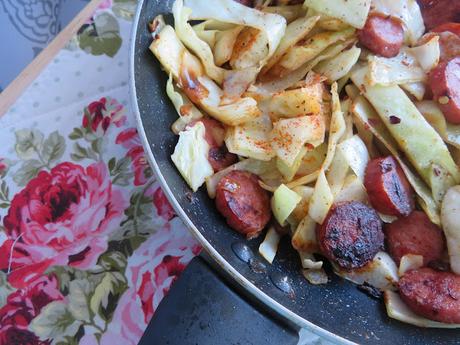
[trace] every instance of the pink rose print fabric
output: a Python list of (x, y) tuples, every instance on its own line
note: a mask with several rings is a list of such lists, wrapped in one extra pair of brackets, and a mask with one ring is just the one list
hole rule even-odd
[(56, 265), (66, 265), (83, 269), (89, 268), (95, 265), (99, 256), (107, 250), (107, 241), (109, 232), (119, 224), (127, 204), (121, 191), (114, 189), (110, 180), (107, 167), (101, 162), (90, 165), (85, 170), (82, 166), (66, 162), (53, 167), (50, 172), (42, 171), (28, 183), (26, 187), (12, 199), (8, 213), (3, 222), (8, 239), (3, 244), (0, 251), (11, 255), (1, 258), (0, 268), (10, 271), (8, 280), (12, 286), (19, 288), (25, 287), (40, 276), (48, 267)]
[[(81, 67), (96, 66), (97, 78), (116, 85), (109, 89), (99, 87), (90, 94), (83, 92), (67, 106), (31, 118), (35, 107), (29, 102), (30, 96), (24, 95), (23, 104), (30, 103), (15, 117), (0, 117), (0, 271), (0, 345), (46, 345), (83, 344), (92, 345), (137, 344), (161, 301), (193, 257), (199, 254), (200, 247), (177, 216), (156, 180), (146, 158), (127, 96), (129, 87), (113, 80), (115, 67), (127, 75), (127, 53), (130, 22), (137, 2), (133, 0), (109, 0), (103, 2), (59, 57), (73, 70), (78, 63), (77, 56), (87, 62)], [(60, 92), (59, 88), (75, 84), (58, 80), (65, 78), (62, 71), (45, 82), (36, 82), (47, 86), (46, 92), (39, 92), (34, 99), (42, 99)], [(108, 29), (112, 35), (101, 35)], [(91, 88), (91, 82), (85, 81), (87, 88)]]

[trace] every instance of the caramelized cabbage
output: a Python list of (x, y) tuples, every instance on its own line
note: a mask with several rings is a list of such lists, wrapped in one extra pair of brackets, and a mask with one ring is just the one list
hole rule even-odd
[(364, 27), (370, 8), (371, 0), (349, 0), (345, 1), (341, 0), (305, 0), (304, 5), (319, 12), (338, 19), (356, 28), (360, 29)]

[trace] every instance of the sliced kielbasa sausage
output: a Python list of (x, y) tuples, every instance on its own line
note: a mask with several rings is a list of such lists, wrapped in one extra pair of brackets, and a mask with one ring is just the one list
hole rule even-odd
[(448, 22), (460, 22), (460, 2), (456, 0), (416, 0), (419, 4), (427, 31), (428, 31), (435, 27)]
[(257, 236), (269, 221), (271, 217), (270, 200), (268, 192), (260, 187), (257, 176), (249, 172), (234, 170), (221, 179), (217, 186), (216, 195), (216, 206), (218, 210), (226, 219), (229, 226), (250, 238)]
[(460, 276), (447, 272), (436, 271), (430, 268), (423, 268), (409, 271), (403, 275), (399, 282), (399, 289), (401, 298), (408, 306), (413, 311), (417, 314), (432, 320), (447, 323), (460, 323)]
[(233, 164), (237, 162), (238, 158), (235, 154), (229, 152), (226, 147), (224, 141), (225, 133), (225, 129), (223, 125), (218, 121), (212, 118), (208, 117), (203, 118), (198, 120), (191, 123), (190, 126), (192, 126), (198, 122), (204, 123), (205, 131), (205, 139), (208, 143), (210, 147), (208, 156), (208, 160), (213, 168), (214, 172), (218, 172)]
[(403, 43), (404, 33), (402, 25), (400, 21), (393, 17), (384, 15), (377, 13), (370, 14), (364, 27), (358, 33), (359, 42), (374, 53), (384, 57), (394, 57), (398, 54)]
[(450, 22), (449, 23), (445, 23), (440, 25), (436, 27), (431, 30), (433, 32), (441, 33), (442, 32), (450, 32), (458, 36), (460, 36), (460, 23), (456, 23)]
[(424, 265), (434, 261), (442, 259), (445, 248), (445, 242), (444, 235), (441, 229), (430, 221), (428, 217), (424, 212), (419, 211), (415, 211), (407, 217), (399, 219), (392, 223), (385, 226), (385, 233), (387, 246), (389, 253), (398, 265), (402, 257), (407, 254), (421, 255), (424, 259)]
[(434, 99), (438, 104), (448, 122), (455, 124), (460, 124), (460, 56), (447, 61), (445, 61), (437, 65), (429, 74), (429, 81), (432, 91)]
[(402, 170), (392, 155), (384, 158), (376, 158), (369, 162), (365, 174), (364, 184), (369, 196), (370, 203), (376, 210), (386, 215), (401, 216), (407, 216), (414, 210), (414, 196), (412, 188)]
[(229, 152), (224, 143), (221, 147), (211, 147), (208, 156), (208, 160), (213, 168), (214, 172), (218, 172), (226, 168), (231, 165), (235, 164), (238, 160), (237, 155)]
[(334, 205), (331, 209), (322, 225), (317, 227), (317, 236), (320, 248), (323, 254), (330, 260), (335, 262), (341, 267), (347, 269), (353, 269), (362, 267), (372, 260), (379, 250), (383, 249), (384, 241), (384, 237), (381, 220), (375, 210), (359, 202), (354, 201), (352, 202), (345, 202)]

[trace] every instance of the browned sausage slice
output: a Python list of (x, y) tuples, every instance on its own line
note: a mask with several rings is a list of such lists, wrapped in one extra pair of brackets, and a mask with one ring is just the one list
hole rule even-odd
[(401, 216), (407, 216), (414, 210), (414, 193), (402, 170), (392, 155), (384, 158), (376, 158), (369, 162), (365, 174), (364, 184), (368, 193), (371, 205), (378, 211), (386, 215)]
[(217, 186), (216, 195), (216, 206), (218, 210), (226, 219), (229, 226), (250, 238), (257, 236), (270, 220), (271, 216), (269, 193), (260, 187), (257, 176), (249, 172), (234, 170), (221, 179)]
[(330, 260), (335, 262), (341, 267), (347, 269), (359, 268), (364, 266), (373, 259), (377, 252), (383, 248), (384, 238), (381, 221), (377, 213), (371, 208), (359, 202), (354, 201), (341, 203), (334, 205), (322, 225), (317, 228), (317, 235), (320, 248), (323, 254)]
[(427, 31), (428, 31), (435, 27), (448, 22), (460, 22), (460, 2), (457, 0), (416, 0), (419, 4)]
[(446, 323), (460, 323), (460, 276), (447, 272), (436, 271), (430, 268), (420, 268), (422, 269), (408, 271), (399, 281), (399, 287), (401, 298), (408, 306), (412, 310), (416, 313), (429, 319)]
[(392, 223), (385, 226), (385, 231), (387, 246), (389, 253), (398, 264), (404, 255), (409, 254), (421, 255), (424, 259), (424, 266), (433, 261), (442, 259), (445, 248), (445, 242), (442, 230), (432, 223), (424, 212), (419, 211), (415, 211), (407, 217), (399, 219)]
[(400, 21), (393, 17), (384, 15), (377, 13), (370, 14), (364, 27), (358, 33), (359, 42), (374, 53), (384, 57), (394, 57), (398, 54), (403, 43), (404, 33), (402, 25)]
[(235, 164), (238, 160), (237, 155), (229, 152), (224, 143), (221, 147), (211, 147), (209, 151), (208, 160), (212, 167), (214, 172), (218, 172), (226, 168), (231, 165)]
[(208, 117), (203, 118), (198, 120), (191, 123), (189, 126), (192, 126), (199, 122), (203, 123), (205, 130), (205, 139), (208, 143), (210, 147), (209, 151), (208, 160), (212, 167), (214, 172), (218, 172), (233, 164), (237, 162), (238, 158), (235, 154), (229, 152), (226, 147), (224, 141), (225, 133), (225, 129), (223, 125), (218, 121), (212, 118)]
[(429, 81), (432, 91), (434, 99), (439, 105), (447, 121), (454, 124), (460, 124), (460, 57), (456, 57), (448, 61), (442, 62), (431, 71), (429, 75)]

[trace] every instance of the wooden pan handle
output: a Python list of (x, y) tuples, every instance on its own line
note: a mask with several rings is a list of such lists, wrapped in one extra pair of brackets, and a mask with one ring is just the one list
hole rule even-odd
[(102, 0), (92, 0), (54, 39), (21, 73), (16, 79), (12, 81), (8, 87), (0, 94), (0, 117), (4, 115), (24, 91), (38, 76), (41, 72), (65, 45), (77, 32), (79, 29), (94, 12), (97, 8)]

